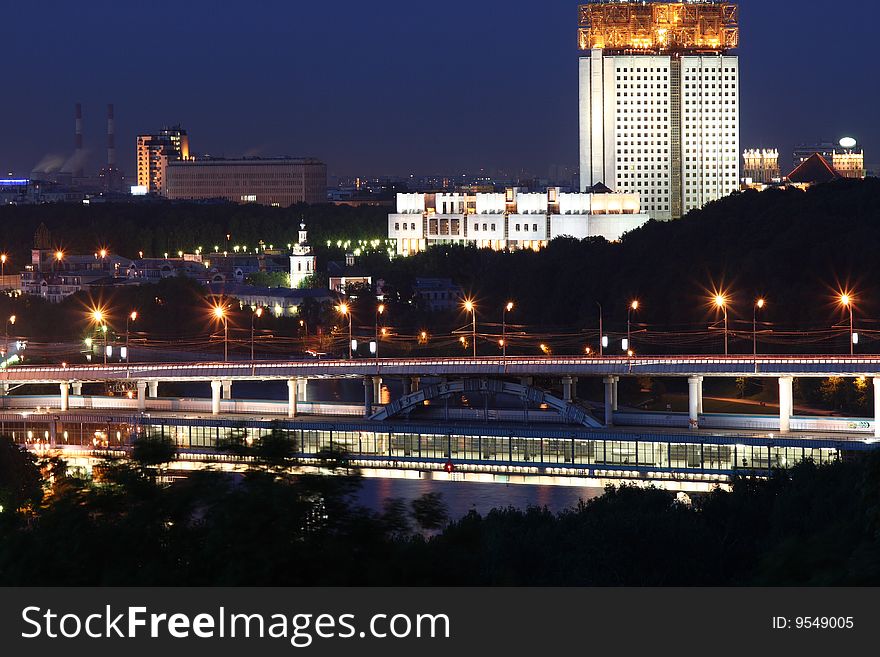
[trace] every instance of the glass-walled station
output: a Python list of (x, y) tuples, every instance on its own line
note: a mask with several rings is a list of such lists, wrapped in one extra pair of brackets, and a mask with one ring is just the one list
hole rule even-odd
[(633, 430), (629, 432), (466, 424), (392, 424), (362, 421), (349, 422), (291, 421), (238, 421), (208, 418), (166, 418), (141, 416), (77, 417), (75, 421), (63, 421), (52, 415), (1, 414), (0, 432), (23, 444), (42, 447), (70, 447), (95, 450), (127, 448), (138, 435), (150, 434), (168, 437), (178, 445), (182, 459), (210, 461), (223, 456), (216, 446), (233, 435), (250, 443), (273, 431), (279, 431), (290, 440), (297, 454), (305, 459), (329, 452), (345, 453), (354, 465), (407, 469), (440, 469), (451, 465), (460, 472), (506, 472), (582, 476), (631, 476), (672, 477), (679, 475), (691, 480), (717, 481), (735, 474), (765, 474), (775, 468), (787, 468), (807, 458), (821, 464), (841, 458), (843, 454), (873, 448), (867, 441), (816, 439), (801, 434), (787, 438), (726, 435), (715, 436)]

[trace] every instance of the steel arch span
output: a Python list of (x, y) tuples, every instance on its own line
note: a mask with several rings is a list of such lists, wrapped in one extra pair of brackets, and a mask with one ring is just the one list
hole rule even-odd
[(425, 386), (384, 406), (369, 417), (373, 420), (383, 421), (420, 406), (426, 401), (441, 398), (448, 395), (475, 392), (494, 394), (505, 394), (514, 396), (537, 405), (544, 404), (557, 411), (565, 422), (582, 425), (591, 428), (604, 428), (603, 424), (596, 420), (588, 410), (576, 404), (565, 401), (539, 388), (518, 383), (494, 379), (471, 379), (445, 381)]

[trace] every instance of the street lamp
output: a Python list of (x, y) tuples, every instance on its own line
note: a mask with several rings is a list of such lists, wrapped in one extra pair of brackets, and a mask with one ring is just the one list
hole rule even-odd
[(337, 311), (343, 316), (348, 318), (348, 358), (352, 360), (352, 316), (350, 306), (344, 302), (337, 305)]
[(258, 306), (252, 314), (251, 321), (251, 341), (250, 339), (251, 362), (253, 363), (255, 359), (254, 350), (255, 321), (256, 318), (260, 318), (263, 313), (263, 308)]
[(380, 319), (385, 310), (385, 304), (379, 304), (376, 311), (375, 334), (375, 349), (376, 359), (378, 363), (379, 357), (379, 327)]
[(105, 313), (100, 309), (96, 308), (91, 312), (91, 317), (94, 322), (99, 328), (103, 334), (104, 341), (103, 356), (103, 363), (106, 367), (107, 361), (107, 326), (105, 322)]
[(840, 295), (839, 300), (840, 304), (849, 311), (849, 341), (850, 355), (854, 355), (854, 347), (855, 337), (853, 325), (853, 304), (854, 300), (851, 294), (845, 292)]
[(224, 333), (224, 362), (228, 361), (228, 321), (227, 310), (225, 306), (220, 304), (215, 304), (212, 311), (215, 319), (223, 323)]
[(756, 318), (758, 310), (762, 310), (766, 304), (765, 300), (762, 298), (758, 298), (753, 307), (753, 357), (756, 357), (757, 353), (756, 328)]
[(726, 357), (728, 354), (728, 324), (727, 301), (726, 297), (722, 294), (717, 294), (714, 298), (714, 302), (717, 308), (721, 309), (723, 311), (724, 325), (724, 353)]
[(627, 350), (632, 350), (631, 333), (631, 318), (632, 312), (638, 310), (639, 306), (638, 300), (634, 300), (628, 305), (627, 316)]
[(0, 276), (5, 276), (5, 265), (8, 259), (8, 258), (7, 254), (3, 253), (4, 254), (0, 254)]
[(129, 333), (129, 323), (135, 321), (138, 316), (137, 310), (134, 310), (126, 317), (125, 335), (126, 361), (130, 362)]
[(507, 346), (506, 333), (506, 314), (510, 312), (514, 307), (514, 303), (510, 300), (504, 307), (502, 314), (502, 339), (501, 344), (502, 346), (503, 358), (506, 359), (506, 350)]
[(604, 355), (604, 347), (603, 324), (603, 312), (601, 303), (595, 302), (599, 309), (599, 355), (600, 357)]
[(472, 338), (473, 356), (475, 359), (477, 355), (476, 340), (476, 310), (475, 305), (472, 300), (468, 299), (464, 301), (464, 310), (472, 314)]
[(4, 356), (8, 355), (8, 345), (9, 341), (8, 340), (9, 326), (15, 324), (16, 320), (16, 315), (12, 314), (6, 321), (5, 334), (5, 339)]

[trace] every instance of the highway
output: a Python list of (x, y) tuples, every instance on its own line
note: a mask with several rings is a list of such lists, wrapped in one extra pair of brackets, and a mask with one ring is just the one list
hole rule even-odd
[(785, 356), (701, 356), (619, 357), (563, 357), (417, 358), (330, 360), (295, 360), (212, 362), (177, 362), (52, 365), (13, 367), (0, 371), (0, 383), (12, 384), (116, 381), (123, 380), (159, 381), (270, 380), (385, 376), (413, 377), (424, 376), (497, 377), (502, 376), (599, 377), (603, 376), (704, 377), (830, 377), (880, 377), (880, 356), (795, 355)]

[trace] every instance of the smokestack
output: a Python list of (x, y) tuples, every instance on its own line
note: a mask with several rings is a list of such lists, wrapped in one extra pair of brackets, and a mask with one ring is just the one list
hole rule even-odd
[(76, 103), (75, 108), (75, 156), (76, 168), (73, 172), (73, 177), (82, 177), (83, 173), (82, 166), (83, 144), (82, 113), (82, 108), (80, 103)]
[(107, 163), (108, 169), (114, 169), (116, 160), (115, 137), (115, 130), (114, 107), (112, 103), (107, 105)]

